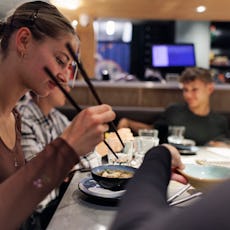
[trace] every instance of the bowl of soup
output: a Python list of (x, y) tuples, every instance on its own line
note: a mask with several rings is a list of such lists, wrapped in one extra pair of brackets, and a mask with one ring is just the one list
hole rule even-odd
[(208, 165), (187, 164), (185, 164), (185, 166), (184, 170), (179, 170), (179, 171), (183, 176), (187, 178), (188, 181), (193, 187), (198, 189), (204, 192), (209, 190), (216, 185), (223, 182), (228, 179), (230, 179), (230, 168), (220, 166)]
[(136, 168), (130, 166), (120, 165), (102, 165), (92, 169), (91, 172), (93, 179), (102, 187), (106, 189), (114, 190), (115, 191), (124, 189), (127, 183), (133, 176), (136, 170)]

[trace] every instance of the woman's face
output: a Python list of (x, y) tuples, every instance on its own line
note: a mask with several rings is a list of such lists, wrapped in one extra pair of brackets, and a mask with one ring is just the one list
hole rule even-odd
[[(49, 104), (51, 108), (57, 107), (61, 107), (61, 106), (65, 105), (66, 99), (65, 95), (62, 92), (58, 87), (56, 87), (52, 90), (51, 90), (50, 94), (46, 97), (44, 97), (44, 99)], [(65, 91), (69, 92), (70, 91), (70, 87), (66, 85), (66, 86), (63, 87), (67, 90)], [(43, 99), (43, 98), (40, 98), (40, 100)]]
[(26, 54), (22, 61), (22, 65), (24, 65), (24, 75), (22, 76), (24, 87), (33, 91), (38, 95), (42, 96), (46, 96), (56, 87), (53, 81), (49, 77), (44, 70), (45, 66), (49, 68), (54, 75), (59, 81), (64, 83), (67, 82), (70, 75), (70, 67), (72, 63), (72, 59), (68, 51), (65, 46), (67, 42), (71, 44), (74, 50), (77, 50), (77, 40), (73, 35), (69, 35), (57, 40), (51, 38), (47, 38), (42, 42), (38, 42), (32, 39), (29, 46), (27, 46)]

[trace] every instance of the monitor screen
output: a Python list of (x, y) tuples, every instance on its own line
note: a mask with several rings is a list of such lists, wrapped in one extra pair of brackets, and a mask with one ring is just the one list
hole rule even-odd
[(162, 68), (167, 67), (189, 67), (196, 66), (195, 54), (194, 45), (192, 44), (154, 44), (156, 45), (152, 45), (152, 67), (158, 67)]

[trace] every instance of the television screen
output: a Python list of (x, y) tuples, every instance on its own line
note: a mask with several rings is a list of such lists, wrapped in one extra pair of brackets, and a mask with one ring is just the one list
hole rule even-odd
[(192, 44), (154, 44), (156, 45), (152, 45), (152, 67), (158, 67), (162, 68), (167, 67), (191, 67), (196, 65), (195, 54), (194, 45)]

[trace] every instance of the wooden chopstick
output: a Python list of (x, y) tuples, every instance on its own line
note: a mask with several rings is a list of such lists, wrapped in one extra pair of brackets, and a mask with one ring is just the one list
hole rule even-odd
[[(74, 61), (77, 63), (79, 70), (81, 73), (84, 79), (88, 85), (94, 97), (99, 105), (103, 103), (102, 102), (97, 93), (94, 86), (93, 85), (90, 80), (90, 79), (87, 74), (83, 66), (79, 61), (73, 49), (70, 44), (71, 43), (67, 43), (66, 46), (66, 47), (68, 50)], [(124, 148), (125, 146), (118, 132), (117, 131), (115, 126), (113, 122), (108, 123), (116, 134), (119, 140), (123, 147)]]
[[(65, 89), (60, 83), (57, 79), (53, 74), (49, 68), (45, 66), (44, 69), (44, 70), (47, 74), (55, 83), (63, 93), (69, 101), (78, 112), (82, 111), (81, 107), (80, 107), (72, 97)], [(118, 159), (118, 156), (117, 155), (105, 140), (104, 141), (105, 145), (106, 145), (116, 158)]]
[(47, 74), (55, 83), (63, 93), (69, 101), (78, 112), (82, 111), (82, 109), (81, 108), (71, 96), (64, 88), (53, 74), (48, 67), (45, 66), (44, 69)]

